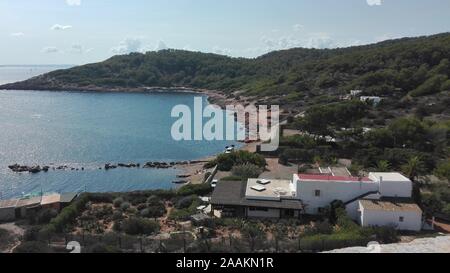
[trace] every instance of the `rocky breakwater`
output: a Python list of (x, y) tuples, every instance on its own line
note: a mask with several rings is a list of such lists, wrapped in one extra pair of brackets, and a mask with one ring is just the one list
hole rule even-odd
[(114, 164), (108, 163), (104, 165), (104, 169), (107, 170), (116, 169), (120, 167), (121, 168), (140, 168), (140, 163), (120, 163), (116, 165)]
[(33, 173), (48, 172), (50, 168), (49, 166), (44, 166), (42, 167), (38, 165), (34, 166), (24, 166), (17, 164), (12, 165), (8, 166), (13, 172), (20, 173), (26, 172)]
[[(107, 171), (119, 168), (138, 168), (151, 169), (165, 169), (174, 168), (178, 166), (193, 164), (203, 162), (201, 161), (182, 161), (178, 162), (148, 162), (142, 165), (139, 163), (120, 163), (116, 164), (108, 163), (98, 168), (99, 171), (103, 169)], [(29, 166), (23, 165), (16, 164), (8, 166), (10, 170), (17, 173), (21, 173), (25, 172), (34, 173), (47, 172), (51, 169), (53, 171), (63, 171), (67, 170), (74, 171), (83, 171), (87, 170), (83, 167), (70, 167), (66, 165), (56, 166), (53, 163), (49, 166), (41, 166), (37, 165), (33, 166)]]

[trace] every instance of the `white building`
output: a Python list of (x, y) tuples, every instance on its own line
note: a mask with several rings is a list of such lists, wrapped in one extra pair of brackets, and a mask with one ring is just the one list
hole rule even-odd
[(363, 227), (384, 226), (391, 226), (399, 230), (412, 231), (420, 231), (422, 227), (422, 211), (417, 204), (412, 203), (409, 201), (398, 202), (397, 199), (390, 199), (375, 200), (360, 200), (359, 205), (360, 217), (359, 222)]
[(393, 226), (402, 230), (419, 230), (422, 225), (422, 212), (419, 207), (411, 202), (412, 190), (412, 183), (409, 179), (398, 173), (370, 173), (368, 177), (335, 176), (331, 174), (312, 175), (308, 174), (295, 174), (292, 181), (280, 180), (250, 179), (246, 182), (225, 182), (219, 183), (213, 194), (211, 201), (216, 215), (221, 215), (225, 217), (264, 218), (286, 218), (299, 217), (303, 214), (316, 215), (320, 214), (335, 201), (342, 201), (345, 205), (349, 216), (364, 226)]
[(360, 99), (362, 102), (372, 102), (375, 106), (381, 103), (382, 99), (381, 97), (375, 96), (361, 96)]
[(310, 175), (306, 174), (294, 175), (293, 183), (296, 187), (297, 195), (302, 201), (305, 207), (305, 214), (320, 214), (322, 210), (328, 206), (334, 201), (338, 200), (343, 202), (346, 206), (347, 212), (352, 219), (359, 221), (361, 217), (360, 213), (359, 200), (364, 199), (378, 200), (382, 198), (412, 198), (412, 182), (404, 176), (398, 173), (370, 173), (368, 177), (363, 178), (351, 177), (344, 177), (328, 175)]
[(361, 90), (351, 90), (350, 93), (351, 96), (355, 97), (361, 94), (362, 94), (363, 91)]
[(294, 176), (293, 182), (296, 187), (297, 195), (302, 201), (305, 207), (305, 213), (313, 215), (321, 213), (323, 209), (330, 205), (334, 201), (339, 200), (345, 203), (349, 203), (348, 208), (349, 215), (353, 218), (357, 219), (357, 200), (363, 198), (372, 197), (379, 198), (379, 183), (368, 178), (346, 177), (327, 175), (316, 175), (300, 174)]

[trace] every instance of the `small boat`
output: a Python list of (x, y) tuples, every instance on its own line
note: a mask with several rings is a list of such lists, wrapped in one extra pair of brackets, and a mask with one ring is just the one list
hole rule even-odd
[(186, 174), (182, 175), (177, 175), (177, 178), (187, 178), (191, 176), (190, 174)]

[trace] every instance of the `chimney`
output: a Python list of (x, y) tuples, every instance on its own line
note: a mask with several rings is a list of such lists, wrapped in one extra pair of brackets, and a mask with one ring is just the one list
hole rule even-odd
[(381, 176), (380, 175), (379, 182), (379, 191), (381, 195), (381, 197), (383, 197), (382, 190), (383, 177)]

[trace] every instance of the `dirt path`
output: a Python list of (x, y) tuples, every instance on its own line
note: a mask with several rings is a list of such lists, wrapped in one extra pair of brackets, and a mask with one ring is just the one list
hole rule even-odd
[(6, 249), (2, 249), (0, 252), (8, 253), (12, 253), (17, 246), (20, 245), (20, 238), (22, 238), (25, 232), (25, 230), (14, 223), (8, 223), (6, 224), (0, 224), (0, 229), (2, 229), (8, 231), (9, 233), (13, 238), (13, 242), (6, 247)]

